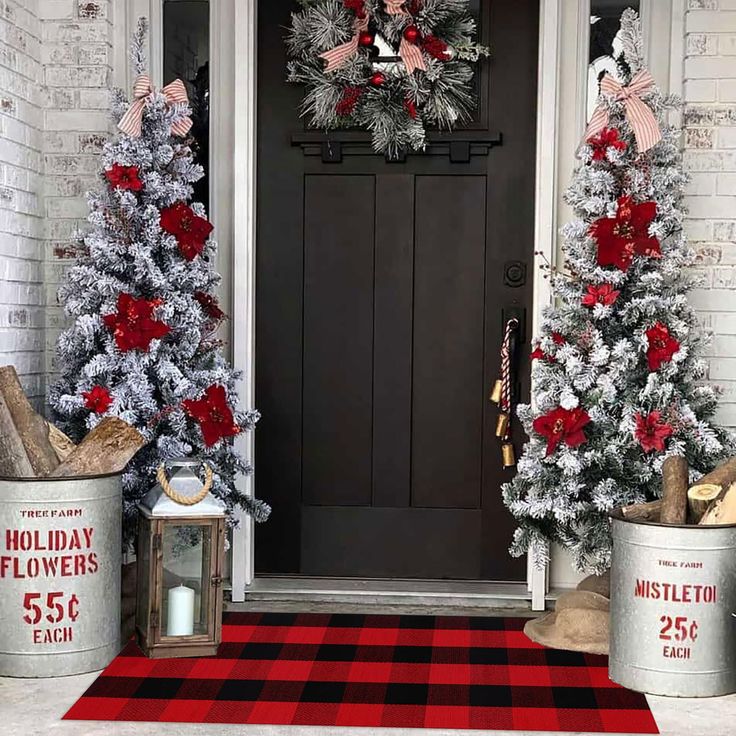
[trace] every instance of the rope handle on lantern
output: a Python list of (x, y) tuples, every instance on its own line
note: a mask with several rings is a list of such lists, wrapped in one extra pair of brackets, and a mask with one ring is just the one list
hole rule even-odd
[(181, 505), (188, 506), (192, 506), (203, 500), (211, 490), (213, 482), (213, 473), (212, 469), (208, 464), (204, 463), (205, 475), (205, 481), (200, 491), (195, 496), (184, 496), (173, 489), (167, 477), (163, 462), (158, 468), (156, 477), (158, 482), (166, 495), (175, 502)]

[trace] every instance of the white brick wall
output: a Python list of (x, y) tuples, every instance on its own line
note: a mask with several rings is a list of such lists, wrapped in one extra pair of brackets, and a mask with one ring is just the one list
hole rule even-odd
[(86, 218), (85, 190), (93, 186), (98, 163), (97, 155), (108, 130), (108, 93), (112, 52), (112, 29), (108, 18), (109, 0), (0, 0), (0, 257), (0, 364), (15, 364), (30, 395), (38, 404), (42, 403), (56, 338), (62, 322), (55, 291), (70, 257), (69, 236)]
[(718, 420), (736, 427), (736, 0), (689, 0), (685, 19), (686, 47), (684, 90), (685, 106), (685, 163), (692, 176), (687, 199), (689, 214), (687, 230), (698, 253), (699, 269), (704, 279), (704, 287), (693, 293), (693, 300), (705, 324), (715, 335), (709, 358), (711, 379), (725, 390)]
[(65, 269), (72, 261), (74, 255), (69, 242), (73, 232), (84, 225), (87, 209), (84, 192), (97, 186), (98, 154), (109, 131), (109, 91), (112, 76), (113, 38), (110, 0), (38, 0), (42, 31), (42, 52), (44, 79), (43, 151), (44, 155), (44, 208), (46, 328), (46, 370), (52, 374), (55, 342), (63, 324), (63, 316), (57, 301), (56, 293)]
[(42, 169), (42, 98), (41, 29), (37, 0), (0, 0), (0, 364), (15, 364), (28, 392), (38, 404), (42, 401), (45, 388), (44, 299)]

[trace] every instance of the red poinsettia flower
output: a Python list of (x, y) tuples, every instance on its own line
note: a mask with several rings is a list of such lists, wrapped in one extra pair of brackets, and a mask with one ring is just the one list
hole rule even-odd
[(587, 439), (583, 429), (591, 421), (588, 413), (580, 407), (570, 410), (559, 407), (548, 413), (534, 420), (533, 425), (534, 431), (548, 439), (546, 455), (548, 456), (554, 452), (560, 442), (564, 441), (568, 446), (573, 448), (585, 443)]
[(242, 430), (235, 421), (231, 410), (227, 403), (226, 393), (224, 387), (217, 385), (213, 385), (206, 389), (203, 398), (196, 400), (186, 400), (182, 402), (187, 413), (199, 423), (206, 447), (211, 447), (223, 438), (237, 435)]
[(538, 346), (530, 353), (530, 360), (543, 360), (549, 362), (556, 362), (556, 360), (553, 356), (549, 355), (542, 350), (540, 346)]
[(82, 392), (82, 395), (85, 400), (85, 407), (93, 412), (100, 414), (105, 413), (112, 403), (112, 398), (107, 388), (102, 386), (96, 385), (90, 391)]
[(619, 131), (616, 129), (605, 128), (597, 135), (592, 137), (587, 140), (588, 145), (593, 149), (593, 161), (603, 160), (606, 158), (608, 147), (618, 150), (625, 150), (627, 147), (627, 143), (619, 138)]
[(423, 36), (421, 44), (423, 49), (431, 56), (436, 59), (443, 61), (449, 60), (450, 56), (448, 53), (448, 45), (441, 39), (431, 34)]
[(635, 204), (630, 196), (619, 197), (616, 215), (611, 218), (600, 218), (591, 225), (589, 232), (597, 240), (598, 250), (598, 265), (603, 266), (613, 265), (623, 271), (627, 271), (633, 260), (634, 255), (644, 255), (657, 257), (661, 254), (659, 239), (648, 234), (649, 228), (656, 215), (656, 203), (651, 201)]
[(565, 338), (560, 332), (553, 331), (551, 334), (554, 344), (559, 345), (557, 346), (563, 345), (567, 342)]
[(665, 440), (672, 435), (673, 429), (670, 425), (663, 421), (661, 415), (660, 411), (655, 410), (644, 416), (638, 412), (635, 416), (636, 424), (635, 437), (639, 442), (644, 452), (660, 451), (664, 451), (665, 447)]
[(105, 176), (112, 187), (117, 189), (135, 191), (140, 191), (143, 187), (143, 183), (139, 177), (139, 169), (135, 166), (125, 166), (115, 163), (111, 168), (105, 171)]
[(674, 354), (680, 349), (680, 342), (670, 334), (667, 326), (658, 321), (653, 327), (649, 328), (646, 332), (649, 346), (647, 352), (648, 367), (651, 372), (656, 371), (665, 363), (670, 362)]
[(363, 19), (366, 14), (364, 4), (365, 0), (343, 0), (344, 7), (354, 12), (358, 18)]
[(203, 310), (208, 317), (214, 320), (223, 320), (227, 315), (222, 311), (216, 298), (211, 295), (201, 291), (195, 291), (194, 296), (195, 300), (202, 306)]
[(407, 113), (412, 119), (416, 119), (418, 115), (417, 107), (413, 100), (412, 101), (409, 97), (405, 98), (403, 103), (404, 109)]
[(155, 320), (152, 315), (155, 308), (162, 303), (160, 299), (148, 300), (143, 298), (137, 299), (126, 293), (120, 293), (117, 302), (117, 313), (109, 314), (103, 317), (104, 324), (113, 331), (116, 343), (119, 349), (124, 352), (137, 349), (147, 352), (153, 339), (159, 339), (170, 332), (170, 327), (162, 321)]
[(620, 293), (620, 291), (614, 289), (611, 284), (603, 284), (601, 285), (591, 285), (587, 287), (587, 293), (583, 295), (581, 302), (584, 306), (593, 307), (597, 304), (602, 304), (606, 306), (612, 305), (616, 300)]
[(213, 225), (206, 219), (198, 216), (191, 208), (183, 202), (178, 202), (173, 205), (162, 209), (160, 215), (160, 226), (166, 232), (175, 236), (177, 240), (181, 254), (189, 262), (202, 253), (206, 241), (213, 229)]

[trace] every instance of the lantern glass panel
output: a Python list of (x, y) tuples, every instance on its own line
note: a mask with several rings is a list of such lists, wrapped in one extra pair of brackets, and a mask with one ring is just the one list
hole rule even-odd
[(163, 560), (162, 631), (164, 636), (208, 635), (209, 630), (209, 613), (212, 569), (211, 548), (212, 527), (208, 525), (186, 524), (168, 525), (164, 526), (162, 544)]

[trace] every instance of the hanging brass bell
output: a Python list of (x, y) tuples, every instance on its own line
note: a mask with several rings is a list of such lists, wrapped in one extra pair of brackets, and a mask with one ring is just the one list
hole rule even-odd
[(502, 396), (502, 382), (499, 378), (495, 383), (492, 390), (489, 398), (491, 402), (498, 404), (500, 403)]
[(504, 468), (508, 468), (512, 467), (516, 465), (514, 446), (511, 442), (504, 442), (501, 447), (502, 457), (502, 463)]
[(503, 438), (507, 436), (510, 418), (508, 413), (503, 412), (498, 415), (497, 421), (496, 432), (496, 437)]

